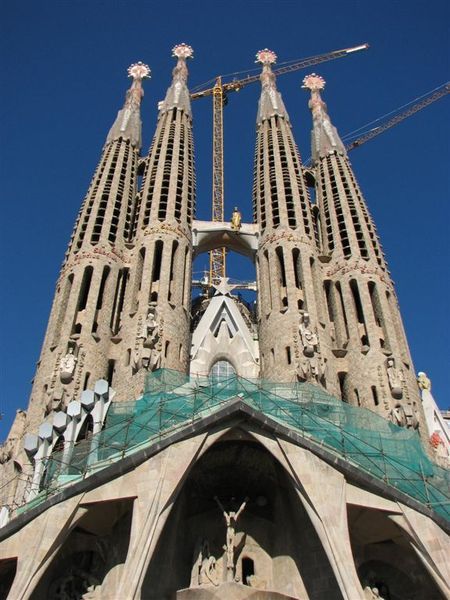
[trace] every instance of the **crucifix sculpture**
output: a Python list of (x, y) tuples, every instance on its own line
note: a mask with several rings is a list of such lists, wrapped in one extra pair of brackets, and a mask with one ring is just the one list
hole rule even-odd
[(214, 498), (224, 516), (227, 528), (226, 535), (226, 543), (225, 547), (226, 551), (227, 581), (233, 581), (234, 577), (233, 573), (234, 571), (234, 546), (236, 531), (237, 520), (243, 511), (249, 499), (250, 498), (246, 497), (237, 512), (233, 511), (226, 512), (223, 506), (216, 495)]

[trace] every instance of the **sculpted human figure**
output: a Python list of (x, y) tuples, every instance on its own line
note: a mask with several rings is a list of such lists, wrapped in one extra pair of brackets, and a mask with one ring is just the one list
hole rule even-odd
[(74, 348), (70, 347), (67, 354), (61, 358), (60, 363), (59, 369), (60, 373), (60, 378), (62, 383), (69, 383), (73, 376), (77, 362), (77, 358), (74, 354)]
[(231, 225), (233, 230), (235, 231), (239, 231), (241, 227), (241, 225), (242, 217), (240, 212), (237, 207), (234, 207), (233, 214), (232, 212)]
[(142, 340), (142, 348), (136, 347), (133, 358), (133, 363), (136, 370), (138, 370), (142, 367), (152, 371), (159, 367), (161, 358), (157, 345), (159, 340), (159, 326), (155, 307), (151, 306), (150, 305), (145, 322), (140, 326), (137, 337)]
[(203, 540), (198, 562), (199, 564), (198, 585), (207, 585), (212, 584), (216, 586), (218, 585), (217, 573), (216, 568), (216, 561), (215, 557), (210, 554), (208, 539)]
[(418, 372), (417, 382), (420, 389), (423, 390), (431, 390), (431, 381), (427, 376), (425, 372)]
[(227, 572), (227, 580), (229, 581), (233, 580), (234, 558), (234, 546), (237, 521), (240, 515), (243, 511), (249, 499), (247, 496), (237, 512), (231, 511), (227, 513), (216, 495), (214, 498), (223, 514), (225, 519), (227, 528), (226, 535), (226, 542)]
[(395, 359), (389, 357), (386, 362), (386, 367), (388, 379), (391, 390), (392, 396), (395, 398), (401, 398), (403, 394), (402, 389), (402, 383), (401, 376), (399, 371), (395, 365)]
[(303, 352), (304, 356), (313, 357), (317, 349), (318, 343), (318, 338), (316, 334), (312, 331), (311, 327), (309, 314), (305, 311), (300, 317), (299, 332), (303, 346)]

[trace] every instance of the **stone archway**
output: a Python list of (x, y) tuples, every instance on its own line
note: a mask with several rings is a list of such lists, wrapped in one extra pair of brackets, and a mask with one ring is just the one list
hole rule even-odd
[[(81, 517), (64, 541), (32, 593), (33, 600), (78, 600), (92, 594), (103, 593), (107, 589), (114, 589), (119, 580), (121, 566), (125, 563), (129, 541), (133, 500), (121, 500), (96, 503), (89, 505), (87, 512)], [(107, 583), (108, 578), (115, 580)]]
[(411, 600), (441, 600), (442, 596), (435, 584), (419, 560), (411, 545), (409, 538), (389, 517), (388, 513), (379, 510), (358, 506), (348, 505), (348, 519), (350, 538), (358, 574), (363, 588), (376, 589), (384, 600), (403, 600), (407, 598)]
[(17, 569), (17, 558), (13, 558), (9, 559), (4, 559), (0, 560), (0, 600), (6, 599), (13, 584)]
[[(342, 598), (338, 585), (321, 543), (295, 491), (293, 482), (275, 458), (260, 444), (254, 441), (245, 432), (228, 434), (226, 439), (215, 443), (193, 466), (180, 491), (156, 547), (142, 586), (141, 597), (150, 600), (174, 598), (178, 590), (180, 598), (202, 598), (214, 593), (216, 598), (227, 598), (239, 588), (239, 597), (244, 598), (258, 592), (258, 598), (303, 598), (335, 600)], [(238, 512), (233, 545), (233, 566), (230, 578), (227, 548), (228, 533), (226, 515)]]

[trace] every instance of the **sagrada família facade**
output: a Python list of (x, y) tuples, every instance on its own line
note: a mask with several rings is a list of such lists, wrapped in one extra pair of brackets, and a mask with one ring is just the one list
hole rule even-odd
[[(243, 223), (236, 212), (231, 223), (195, 220), (196, 191), (191, 100), (187, 84), (190, 46), (176, 45), (173, 79), (159, 108), (156, 130), (147, 156), (141, 156), (141, 100), (148, 67), (140, 62), (130, 67), (131, 87), (106, 140), (98, 165), (76, 222), (60, 274), (27, 412), (19, 411), (1, 455), (0, 596), (12, 599), (274, 599), (437, 599), (450, 597), (448, 480), (444, 442), (431, 445), (424, 401), (430, 398), (430, 383), (425, 374), (416, 379), (396, 296), (375, 226), (341, 140), (321, 95), (325, 81), (315, 73), (304, 78), (312, 116), (312, 166), (304, 168), (272, 69), (275, 53), (261, 50), (261, 93), (257, 112), (252, 223)], [(257, 303), (247, 304), (227, 278), (206, 282), (198, 295), (193, 294), (192, 265), (194, 257), (224, 246), (256, 264)]]

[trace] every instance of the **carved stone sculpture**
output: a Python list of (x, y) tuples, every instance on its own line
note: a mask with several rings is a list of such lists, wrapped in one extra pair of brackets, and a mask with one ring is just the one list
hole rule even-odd
[(308, 357), (313, 357), (317, 350), (318, 342), (318, 338), (316, 334), (312, 331), (311, 327), (309, 314), (305, 311), (300, 317), (299, 332), (303, 347), (303, 354)]
[(421, 390), (427, 390), (431, 391), (431, 381), (427, 376), (425, 372), (419, 372), (418, 374), (417, 381), (418, 385)]
[(224, 547), (226, 553), (227, 581), (233, 581), (234, 577), (234, 546), (236, 531), (237, 520), (245, 508), (249, 498), (247, 496), (237, 512), (231, 511), (227, 513), (216, 495), (214, 498), (223, 514), (226, 524), (227, 529), (226, 534), (226, 543)]
[(377, 587), (373, 587), (367, 586), (364, 589), (364, 598), (367, 600), (384, 600), (380, 595)]
[(60, 363), (59, 369), (60, 373), (60, 378), (61, 382), (67, 384), (72, 380), (76, 365), (77, 361), (77, 358), (74, 354), (74, 349), (71, 347), (68, 352), (65, 356), (61, 358)]
[(396, 425), (410, 429), (418, 429), (419, 423), (416, 412), (412, 406), (408, 404), (404, 406), (397, 404), (391, 411), (389, 415), (390, 420)]
[(161, 354), (158, 348), (159, 336), (159, 325), (155, 306), (150, 306), (145, 321), (139, 325), (137, 336), (138, 340), (142, 340), (142, 346), (138, 342), (133, 354), (133, 365), (134, 371), (138, 371), (142, 367), (150, 371), (159, 368), (161, 361)]
[(217, 573), (217, 566), (215, 557), (210, 554), (208, 540), (204, 539), (199, 557), (199, 564), (198, 585), (209, 585), (211, 584), (215, 586), (219, 585)]
[(401, 398), (403, 394), (402, 387), (402, 381), (401, 372), (395, 367), (395, 358), (388, 358), (386, 362), (386, 367), (389, 384), (393, 398)]
[(239, 231), (241, 227), (241, 225), (242, 217), (240, 212), (237, 207), (235, 207), (232, 214), (231, 223), (232, 229), (235, 231)]

